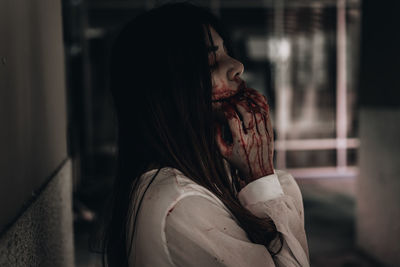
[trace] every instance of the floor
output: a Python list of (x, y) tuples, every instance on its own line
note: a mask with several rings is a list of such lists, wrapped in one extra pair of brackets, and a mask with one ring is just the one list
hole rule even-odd
[[(305, 211), (305, 222), (309, 245), (311, 266), (320, 267), (376, 267), (383, 266), (369, 257), (369, 256), (358, 250), (355, 244), (355, 231), (354, 227), (355, 219), (354, 215), (355, 209), (355, 178), (337, 178), (333, 179), (325, 178), (321, 179), (309, 178), (305, 179), (297, 180), (302, 192), (303, 196)], [(77, 267), (90, 267), (101, 266), (101, 259), (99, 254), (89, 252), (88, 246), (89, 240), (89, 234), (92, 230), (92, 224), (86, 220), (82, 220), (82, 217), (87, 218), (91, 218), (90, 211), (86, 210), (80, 205), (83, 210), (77, 218), (75, 226), (75, 255)]]
[(305, 222), (309, 245), (311, 266), (330, 267), (376, 267), (383, 266), (361, 251), (357, 249), (355, 239), (356, 239), (355, 226), (355, 201), (354, 199), (356, 191), (355, 184), (355, 178), (325, 178), (321, 179), (302, 179), (297, 181), (302, 191), (305, 211)]

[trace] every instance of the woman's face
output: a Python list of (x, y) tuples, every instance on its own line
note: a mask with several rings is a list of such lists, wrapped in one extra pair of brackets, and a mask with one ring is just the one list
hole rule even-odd
[(240, 77), (244, 70), (244, 67), (242, 63), (228, 55), (222, 38), (211, 26), (210, 29), (211, 35), (213, 42), (213, 47), (211, 44), (210, 40), (208, 40), (209, 53), (208, 55), (209, 65), (211, 66), (212, 92), (212, 101), (218, 100), (229, 97), (235, 94), (244, 84)]

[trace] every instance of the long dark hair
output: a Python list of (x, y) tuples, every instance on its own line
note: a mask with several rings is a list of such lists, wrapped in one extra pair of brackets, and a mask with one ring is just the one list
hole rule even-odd
[(253, 242), (264, 245), (268, 248), (271, 241), (279, 235), (272, 220), (257, 218), (241, 205), (236, 196), (238, 188), (230, 181), (229, 174), (236, 178), (236, 170), (227, 170), (215, 141), (214, 116), (211, 103), (212, 84), (206, 44), (207, 32), (211, 37), (209, 27), (213, 27), (221, 36), (231, 53), (228, 36), (216, 17), (205, 9), (186, 3), (164, 5), (138, 16), (125, 27), (117, 38), (112, 52), (111, 67), (111, 88), (118, 120), (118, 167), (113, 196), (112, 215), (108, 225), (103, 248), (105, 259), (109, 266), (127, 266), (132, 236), (128, 236), (128, 224), (132, 223), (131, 218), (135, 216), (130, 208), (139, 177), (152, 166), (177, 168), (195, 182), (210, 190), (226, 205)]

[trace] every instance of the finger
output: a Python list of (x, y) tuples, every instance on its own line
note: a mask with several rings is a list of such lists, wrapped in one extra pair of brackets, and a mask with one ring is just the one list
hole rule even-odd
[(256, 128), (259, 135), (263, 135), (268, 136), (267, 127), (266, 129), (265, 121), (263, 116), (264, 115), (259, 112), (255, 112), (254, 115), (256, 122)]
[(269, 151), (269, 155), (270, 165), (273, 166), (273, 162), (274, 148), (274, 136), (272, 124), (271, 119), (268, 113), (268, 117), (266, 119), (268, 132), (269, 134), (269, 140), (268, 144), (270, 148)]
[[(254, 92), (255, 93), (250, 93), (248, 96), (250, 100), (258, 106), (253, 109), (258, 113), (261, 113), (263, 118), (264, 123), (264, 128), (268, 135), (269, 139), (273, 139), (273, 132), (272, 125), (270, 119), (269, 107), (266, 101), (266, 98), (258, 92), (253, 89), (249, 88), (250, 92)], [(259, 130), (261, 129), (259, 126)]]
[(261, 138), (263, 145), (262, 143), (263, 148), (262, 153), (263, 153), (262, 158), (264, 163), (264, 156), (266, 152), (267, 154), (269, 159), (271, 157), (274, 149), (273, 136), (272, 128), (270, 128), (271, 125), (268, 117), (263, 114), (259, 113), (257, 115), (256, 113), (258, 127), (264, 136), (264, 138)]
[(222, 136), (221, 124), (216, 124), (216, 132), (215, 134), (216, 142), (222, 156), (226, 158), (228, 158), (231, 156), (233, 148), (233, 146), (226, 143)]
[(255, 112), (261, 113), (265, 115), (269, 112), (269, 110), (268, 106), (250, 97), (248, 97), (247, 101), (248, 99), (249, 104), (254, 111)]
[(242, 101), (238, 103), (237, 103), (236, 107), (242, 118), (243, 122), (244, 133), (247, 134), (248, 129), (249, 130), (253, 130), (255, 127), (255, 120), (254, 115), (251, 108), (248, 106), (247, 101)]
[(269, 142), (273, 142), (273, 137), (274, 139), (273, 133), (273, 129), (271, 121), (270, 114), (268, 113), (267, 115), (263, 115), (263, 117), (265, 128), (267, 133), (268, 139)]
[(260, 168), (262, 173), (268, 173), (270, 168), (272, 168), (273, 164), (272, 158), (273, 158), (274, 145), (272, 135), (272, 131), (270, 135), (269, 130), (270, 132), (268, 125), (268, 117), (263, 114), (259, 113), (256, 114), (257, 121), (257, 125), (260, 131), (261, 132), (262, 132), (260, 140), (261, 144), (261, 148), (259, 151)]
[(268, 113), (267, 122), (267, 128), (269, 133), (272, 140), (274, 139), (274, 135), (272, 123), (272, 119), (270, 115), (270, 113)]
[(267, 104), (267, 100), (264, 95), (260, 93), (260, 92), (252, 88), (247, 88), (246, 92), (248, 96), (250, 96), (256, 100), (257, 100), (257, 102), (263, 103)]
[(247, 95), (252, 101), (253, 102), (262, 109), (266, 111), (267, 113), (269, 110), (269, 108), (266, 97), (257, 91), (251, 88), (248, 88)]
[(265, 130), (264, 121), (261, 113), (259, 112), (253, 112), (254, 117), (256, 122), (256, 127), (258, 135), (254, 139), (256, 140), (258, 149), (256, 150), (257, 154), (258, 165), (262, 173), (266, 173), (266, 170), (264, 169), (265, 159), (265, 153), (268, 153), (268, 145), (267, 136)]
[[(247, 95), (251, 101), (252, 101), (258, 106), (262, 108), (258, 109), (261, 113), (263, 118), (264, 124), (264, 128), (267, 135), (268, 141), (270, 144), (271, 142), (273, 147), (273, 137), (274, 139), (273, 133), (273, 129), (270, 117), (269, 107), (266, 100), (265, 96), (264, 96), (257, 91), (251, 88), (248, 88), (248, 93)], [(260, 132), (261, 128), (259, 123), (257, 123), (257, 125)]]
[(227, 120), (232, 135), (233, 143), (238, 143), (243, 142), (243, 137), (244, 131), (242, 126), (242, 122), (239, 117), (232, 105), (228, 104), (225, 104), (223, 108), (226, 120)]

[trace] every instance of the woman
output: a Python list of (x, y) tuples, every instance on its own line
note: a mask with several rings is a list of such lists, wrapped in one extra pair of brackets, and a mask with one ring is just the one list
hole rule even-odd
[(104, 251), (107, 263), (114, 266), (308, 266), (308, 251), (304, 227), (301, 194), (294, 180), (289, 174), (274, 170), (272, 163), (273, 151), (273, 140), (268, 108), (265, 98), (255, 91), (247, 87), (240, 77), (243, 72), (243, 65), (233, 58), (228, 37), (217, 19), (206, 10), (187, 4), (171, 4), (153, 10), (137, 17), (124, 28), (115, 42), (111, 65), (111, 87), (118, 119), (118, 175), (115, 183), (113, 211), (106, 238)]

